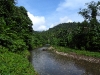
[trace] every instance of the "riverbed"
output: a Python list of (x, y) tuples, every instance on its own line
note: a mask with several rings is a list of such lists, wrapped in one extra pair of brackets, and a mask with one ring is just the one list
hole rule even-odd
[(46, 47), (40, 47), (42, 48), (38, 48), (32, 51), (31, 52), (30, 61), (34, 67), (34, 68), (39, 75), (100, 75), (100, 63), (93, 63), (83, 60), (79, 60), (68, 57), (61, 55), (58, 54), (52, 51), (46, 51), (42, 50), (48, 48)]

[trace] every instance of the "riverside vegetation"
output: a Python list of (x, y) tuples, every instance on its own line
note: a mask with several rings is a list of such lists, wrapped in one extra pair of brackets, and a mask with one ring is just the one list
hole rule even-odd
[(27, 56), (29, 55), (29, 51), (27, 50), (31, 50), (36, 47), (40, 45), (41, 45), (41, 43), (36, 41), (39, 39), (36, 36), (35, 38), (36, 35), (33, 29), (32, 30), (32, 25), (33, 25), (27, 14), (27, 10), (22, 6), (16, 6), (17, 2), (17, 0), (0, 0), (0, 75), (36, 75), (37, 73), (35, 72), (33, 67), (32, 66), (29, 62)]

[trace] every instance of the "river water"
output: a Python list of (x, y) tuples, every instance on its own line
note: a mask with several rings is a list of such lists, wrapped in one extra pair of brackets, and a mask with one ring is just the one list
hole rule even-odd
[(59, 55), (51, 51), (43, 51), (44, 48), (48, 48), (46, 47), (41, 47), (43, 48), (39, 48), (32, 51), (31, 54), (30, 60), (32, 64), (33, 65), (35, 70), (37, 71), (39, 75), (100, 75), (100, 62), (99, 64), (95, 63), (87, 62), (88, 61), (79, 60), (71, 58), (65, 56)]

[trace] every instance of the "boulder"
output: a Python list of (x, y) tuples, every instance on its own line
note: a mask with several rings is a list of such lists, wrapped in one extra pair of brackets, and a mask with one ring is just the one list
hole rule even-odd
[(47, 49), (42, 49), (43, 51), (47, 51)]

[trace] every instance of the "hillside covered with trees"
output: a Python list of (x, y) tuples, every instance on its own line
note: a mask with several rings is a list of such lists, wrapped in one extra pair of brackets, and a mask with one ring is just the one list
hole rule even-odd
[(96, 17), (100, 17), (100, 11), (99, 13), (100, 9), (100, 2), (97, 2), (97, 3), (93, 1), (89, 3), (86, 3), (87, 8), (81, 9), (80, 10), (78, 13), (84, 18), (84, 21), (82, 22), (65, 23), (60, 24), (54, 27), (49, 29), (48, 31), (42, 33), (46, 35), (44, 36), (47, 37), (48, 41), (46, 41), (52, 45), (67, 47), (77, 49), (83, 50), (96, 51), (100, 51), (100, 23), (99, 18)]

